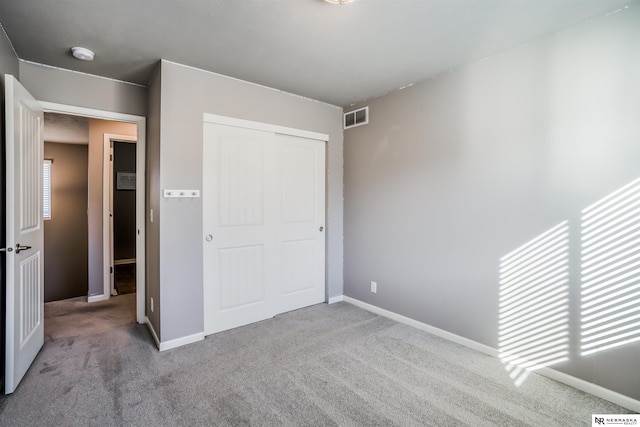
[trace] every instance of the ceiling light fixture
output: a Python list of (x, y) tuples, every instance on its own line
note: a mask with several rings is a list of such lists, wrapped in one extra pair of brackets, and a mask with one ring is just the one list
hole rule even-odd
[(323, 0), (325, 1), (332, 4), (337, 4), (341, 5), (352, 2), (354, 0)]
[(76, 58), (80, 60), (87, 61), (91, 61), (93, 60), (95, 55), (94, 52), (86, 48), (82, 47), (72, 47), (71, 49), (72, 55)]

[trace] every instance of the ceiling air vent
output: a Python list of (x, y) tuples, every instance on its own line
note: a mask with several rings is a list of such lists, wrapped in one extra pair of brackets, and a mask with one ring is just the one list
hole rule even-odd
[(368, 106), (361, 108), (344, 114), (344, 129), (347, 129), (363, 125), (368, 124)]

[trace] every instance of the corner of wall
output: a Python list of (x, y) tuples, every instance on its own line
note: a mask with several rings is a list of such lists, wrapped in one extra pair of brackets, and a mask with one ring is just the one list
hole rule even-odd
[(161, 300), (160, 277), (160, 212), (159, 205), (160, 183), (160, 149), (162, 66), (161, 60), (156, 67), (149, 82), (147, 102), (148, 111), (147, 122), (147, 151), (146, 210), (145, 214), (146, 220), (146, 292), (145, 311), (147, 315), (147, 322), (154, 332), (158, 347), (160, 348), (161, 330)]
[(2, 81), (2, 85), (4, 85), (3, 74), (11, 74), (19, 80), (19, 59), (11, 42), (2, 25), (0, 23), (0, 81)]

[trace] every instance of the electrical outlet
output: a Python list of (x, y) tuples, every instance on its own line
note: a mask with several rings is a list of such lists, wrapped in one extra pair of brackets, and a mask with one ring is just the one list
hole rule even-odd
[(150, 299), (150, 311), (153, 312), (154, 310), (154, 300), (152, 296)]
[(371, 281), (370, 284), (370, 289), (372, 293), (377, 293), (377, 282), (373, 281)]

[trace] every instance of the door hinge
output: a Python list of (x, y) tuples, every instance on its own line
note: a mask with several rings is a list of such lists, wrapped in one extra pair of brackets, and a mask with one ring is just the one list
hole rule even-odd
[(110, 154), (110, 161), (113, 161), (113, 156), (114, 155)]
[(113, 274), (113, 267), (110, 267), (110, 274)]

